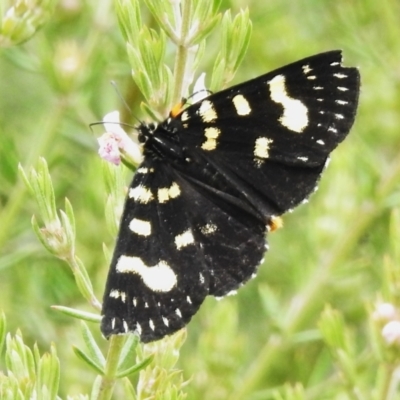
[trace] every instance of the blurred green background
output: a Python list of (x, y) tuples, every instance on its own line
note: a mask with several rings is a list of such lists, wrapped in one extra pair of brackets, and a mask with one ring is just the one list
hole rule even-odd
[[(347, 399), (334, 359), (318, 333), (317, 324), (325, 303), (342, 312), (350, 336), (354, 338), (354, 355), (358, 368), (360, 385), (372, 384), (378, 367), (368, 329), (368, 308), (379, 297), (397, 305), (400, 293), (395, 290), (387, 272), (400, 268), (397, 211), (400, 198), (400, 1), (346, 0), (250, 1), (234, 0), (224, 2), (220, 10), (231, 8), (234, 14), (247, 5), (253, 24), (253, 33), (248, 52), (234, 80), (238, 83), (300, 58), (331, 49), (343, 49), (346, 65), (360, 67), (362, 83), (359, 113), (354, 128), (346, 141), (337, 149), (316, 193), (307, 204), (284, 218), (284, 228), (269, 236), (270, 249), (257, 277), (240, 290), (238, 295), (219, 302), (209, 297), (188, 328), (188, 339), (183, 347), (179, 366), (190, 381), (186, 389), (189, 399), (270, 399), (272, 390), (287, 382), (302, 382), (310, 399)], [(58, 207), (63, 207), (65, 196), (73, 203), (77, 227), (77, 252), (89, 271), (97, 296), (101, 299), (108, 268), (101, 248), (104, 242), (111, 250), (115, 239), (106, 227), (104, 211), (106, 198), (101, 161), (97, 154), (96, 136), (102, 133), (101, 127), (92, 132), (87, 125), (100, 120), (109, 111), (120, 109), (125, 122), (132, 122), (110, 81), (114, 81), (133, 111), (138, 116), (141, 97), (130, 76), (130, 67), (111, 1), (64, 0), (59, 2), (49, 22), (25, 44), (0, 50), (0, 308), (6, 313), (9, 332), (20, 328), (28, 345), (37, 342), (44, 352), (55, 341), (61, 361), (61, 395), (88, 392), (96, 374), (84, 367), (71, 350), (72, 345), (82, 343), (77, 322), (51, 310), (50, 305), (59, 304), (91, 311), (80, 295), (68, 267), (45, 251), (32, 231), (30, 221), (37, 208), (18, 174), (18, 163), (27, 168), (36, 165), (39, 156), (46, 157), (53, 180)], [(219, 46), (218, 32), (207, 39), (207, 50), (199, 72), (209, 70)], [(149, 24), (155, 23), (147, 13)]]

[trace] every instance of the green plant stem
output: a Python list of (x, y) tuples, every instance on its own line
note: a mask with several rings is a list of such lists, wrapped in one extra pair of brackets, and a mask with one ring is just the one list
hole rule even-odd
[(389, 390), (393, 376), (393, 372), (395, 371), (395, 365), (387, 363), (386, 363), (381, 366), (382, 376), (379, 383), (379, 392), (376, 397), (377, 400), (390, 400), (393, 398), (388, 396)]
[(385, 364), (384, 377), (383, 386), (382, 384), (381, 390), (377, 398), (379, 400), (394, 400), (398, 399), (398, 390), (400, 382), (400, 368), (395, 364)]
[(332, 272), (352, 250), (356, 245), (360, 238), (377, 217), (378, 217), (384, 208), (384, 202), (388, 195), (398, 183), (400, 174), (400, 156), (393, 162), (392, 174), (388, 176), (378, 185), (376, 193), (376, 202), (361, 213), (354, 220), (354, 225), (348, 230), (346, 235), (342, 237), (333, 248), (329, 255), (312, 276), (308, 279), (308, 283), (293, 300), (286, 316), (286, 324), (283, 329), (284, 333), (284, 337), (271, 337), (260, 352), (258, 357), (251, 366), (241, 382), (241, 384), (229, 398), (231, 400), (240, 400), (246, 398), (259, 384), (276, 362), (282, 353), (285, 347), (290, 346), (290, 342), (285, 339), (302, 328), (306, 323), (312, 310), (321, 306), (318, 300), (326, 289), (326, 285), (330, 278)]
[[(53, 139), (61, 120), (66, 107), (66, 103), (60, 100), (56, 109), (48, 113), (49, 119), (47, 123), (44, 127), (39, 122), (36, 126), (41, 130), (35, 134), (35, 145), (31, 147), (31, 151), (26, 160), (25, 165), (28, 166), (32, 165), (41, 155), (46, 154), (49, 147), (53, 142)], [(10, 196), (6, 205), (0, 214), (1, 225), (0, 234), (0, 249), (4, 248), (4, 244), (10, 237), (15, 218), (20, 214), (20, 208), (24, 205), (26, 196), (27, 188), (23, 182), (18, 182)]]
[[(98, 300), (94, 294), (93, 291), (89, 278), (86, 279), (87, 283), (87, 294), (85, 297), (85, 293), (82, 293), (84, 296), (95, 309), (100, 311), (102, 307), (102, 305)], [(74, 275), (75, 279), (77, 279), (78, 274), (82, 274), (80, 267), (79, 267), (77, 259), (75, 254), (71, 254), (65, 261), (67, 262), (71, 269)], [(84, 275), (83, 278), (85, 278)]]
[(104, 376), (103, 375), (97, 399), (98, 400), (110, 400), (112, 395), (115, 384), (117, 380), (116, 376), (118, 368), (120, 355), (127, 336), (125, 335), (112, 335), (110, 339), (109, 347), (106, 360)]
[(180, 36), (180, 40), (178, 44), (177, 53), (175, 60), (174, 71), (174, 81), (172, 101), (173, 105), (177, 104), (182, 100), (183, 90), (183, 84), (185, 80), (186, 68), (188, 56), (188, 45), (185, 40), (188, 36), (190, 25), (190, 16), (192, 4), (192, 0), (185, 0), (182, 4), (182, 19)]

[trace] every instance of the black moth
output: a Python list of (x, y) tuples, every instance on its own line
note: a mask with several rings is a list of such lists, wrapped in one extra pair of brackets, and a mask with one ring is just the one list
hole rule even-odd
[(156, 341), (183, 328), (197, 311), (207, 295), (221, 297), (233, 292), (254, 276), (267, 248), (266, 232), (275, 226), (278, 216), (298, 205), (313, 192), (330, 154), (347, 135), (354, 121), (359, 95), (359, 74), (357, 69), (342, 67), (341, 51), (330, 51), (303, 59), (251, 80), (213, 94), (177, 113), (172, 112), (169, 118), (157, 125), (141, 125), (137, 128), (143, 148), (144, 160), (137, 170), (130, 186), (120, 224), (120, 228), (104, 294), (101, 329), (104, 336), (137, 332), (142, 342)]

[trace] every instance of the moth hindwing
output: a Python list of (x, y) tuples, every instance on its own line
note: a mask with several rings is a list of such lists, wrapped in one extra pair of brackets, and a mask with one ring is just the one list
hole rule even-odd
[(277, 217), (305, 200), (314, 190), (330, 154), (347, 135), (354, 121), (359, 96), (359, 74), (357, 69), (342, 67), (341, 51), (332, 51), (312, 56), (209, 96), (178, 113), (174, 112), (158, 126), (141, 124), (138, 128), (139, 139), (143, 144), (144, 161), (138, 168), (130, 186), (120, 224), (120, 228), (104, 294), (101, 328), (104, 336), (136, 332), (144, 343), (157, 340), (184, 327), (197, 311), (207, 295), (221, 297), (233, 292), (254, 275), (267, 247), (265, 233), (277, 224)]

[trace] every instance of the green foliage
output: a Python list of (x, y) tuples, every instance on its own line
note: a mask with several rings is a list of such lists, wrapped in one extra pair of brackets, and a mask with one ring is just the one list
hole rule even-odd
[(34, 398), (40, 400), (56, 400), (58, 391), (60, 376), (60, 363), (56, 353), (55, 346), (51, 346), (50, 353), (46, 353), (41, 357), (37, 346), (34, 345), (33, 352), (24, 344), (21, 332), (17, 331), (14, 338), (8, 333), (6, 340), (5, 362), (7, 370), (6, 374), (0, 373), (0, 398), (3, 400), (29, 400)]
[(49, 20), (54, 7), (55, 1), (53, 0), (22, 0), (14, 1), (13, 4), (6, 0), (0, 4), (0, 47), (9, 47), (18, 44), (27, 40), (45, 23)]
[[(35, 391), (38, 399), (62, 398), (80, 400), (108, 398), (142, 399), (154, 396), (165, 399), (293, 400), (348, 399), (394, 400), (399, 397), (400, 339), (398, 328), (400, 320), (400, 153), (400, 95), (398, 74), (400, 25), (400, 6), (395, 0), (354, 2), (313, 0), (264, 2), (187, 0), (183, 2), (157, 0), (59, 1), (0, 1), (0, 163), (0, 306), (7, 318), (0, 317), (0, 399), (26, 399)], [(141, 346), (134, 335), (103, 340), (98, 331), (100, 302), (127, 182), (131, 174), (125, 167), (106, 166), (98, 159), (96, 139), (103, 129), (88, 130), (88, 124), (102, 119), (104, 114), (120, 107), (121, 122), (132, 123), (132, 114), (126, 111), (108, 81), (114, 80), (136, 118), (164, 119), (173, 105), (192, 93), (197, 76), (206, 71), (206, 88), (216, 91), (233, 81), (240, 82), (310, 54), (342, 47), (347, 65), (359, 65), (362, 78), (361, 108), (353, 131), (335, 153), (317, 192), (306, 206), (285, 217), (285, 227), (269, 237), (271, 249), (257, 277), (240, 290), (237, 296), (220, 302), (209, 298), (189, 326), (187, 340), (183, 345), (185, 331), (154, 345)], [(51, 350), (40, 357), (38, 348)]]

